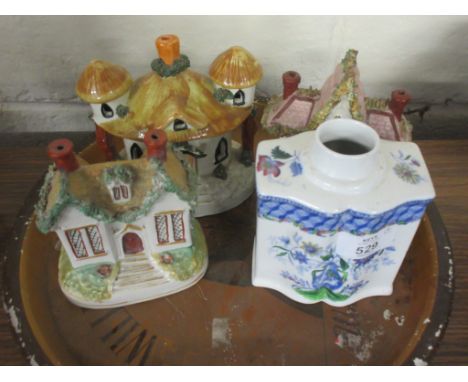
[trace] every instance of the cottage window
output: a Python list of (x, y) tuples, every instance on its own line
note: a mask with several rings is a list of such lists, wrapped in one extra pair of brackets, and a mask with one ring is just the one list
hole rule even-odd
[(79, 259), (85, 258), (89, 256), (88, 255), (81, 233), (81, 229), (71, 229), (71, 230), (64, 231), (75, 256)]
[(173, 127), (174, 131), (180, 131), (188, 129), (186, 122), (183, 122), (185, 121), (179, 119), (175, 119), (174, 122)]
[(105, 253), (104, 249), (101, 236), (98, 228), (95, 224), (91, 226), (87, 226), (86, 229), (88, 240), (95, 255)]
[(112, 188), (113, 193), (113, 197), (115, 201), (117, 201), (121, 199), (121, 192), (120, 187), (117, 186)]
[(245, 93), (241, 90), (239, 90), (234, 94), (233, 99), (233, 105), (238, 106), (246, 105), (245, 104)]
[(224, 161), (228, 156), (228, 143), (226, 139), (227, 138), (221, 138), (219, 142), (218, 143), (215, 153), (215, 165), (216, 165)]
[(129, 193), (128, 186), (126, 185), (121, 185), (120, 187), (122, 198), (126, 200), (129, 199)]
[(155, 216), (156, 229), (157, 237), (158, 244), (165, 244), (169, 242), (169, 234), (167, 224), (167, 216), (163, 214), (160, 214)]
[(103, 103), (101, 106), (101, 113), (104, 118), (108, 119), (113, 117), (114, 116), (114, 112), (110, 106), (106, 103)]
[(98, 228), (96, 225), (87, 226), (74, 229), (66, 230), (65, 234), (76, 258), (81, 259), (86, 258), (90, 256), (95, 255), (95, 256), (105, 254), (105, 251), (103, 243), (102, 237)]
[(171, 213), (171, 217), (173, 234), (174, 241), (177, 242), (185, 241), (185, 233), (183, 219), (183, 212), (182, 211), (178, 212)]
[(183, 219), (183, 211), (171, 211), (156, 215), (155, 218), (156, 227), (157, 241), (159, 245), (166, 245), (164, 244), (183, 242), (186, 240), (185, 235), (185, 227)]

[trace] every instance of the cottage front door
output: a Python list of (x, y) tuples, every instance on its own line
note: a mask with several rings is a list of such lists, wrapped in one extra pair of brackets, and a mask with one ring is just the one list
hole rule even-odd
[(125, 254), (135, 254), (140, 253), (144, 251), (144, 248), (143, 243), (140, 237), (136, 233), (132, 232), (128, 232), (122, 237), (122, 241), (123, 249)]

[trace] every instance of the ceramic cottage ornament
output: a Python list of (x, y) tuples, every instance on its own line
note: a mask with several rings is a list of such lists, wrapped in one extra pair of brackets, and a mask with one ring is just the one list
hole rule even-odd
[(265, 130), (274, 136), (288, 136), (315, 129), (324, 121), (336, 118), (350, 118), (365, 122), (377, 131), (382, 139), (411, 141), (412, 126), (402, 115), (404, 108), (410, 100), (409, 94), (403, 90), (394, 90), (391, 95), (391, 100), (366, 98), (357, 63), (357, 50), (349, 50), (341, 62), (323, 84), (320, 90), (309, 88), (300, 88), (301, 77), (299, 73), (292, 71), (285, 72), (282, 77), (283, 83), (283, 94), (279, 96), (273, 96), (267, 106), (262, 117), (262, 124)]
[[(125, 117), (128, 112), (127, 102), (132, 79), (127, 70), (120, 66), (101, 60), (93, 60), (85, 69), (80, 76), (76, 86), (76, 92), (81, 99), (89, 103), (92, 109), (92, 119), (94, 120), (96, 128), (96, 143), (103, 152), (107, 160), (117, 159), (117, 154), (112, 141), (107, 133), (101, 126), (103, 123)], [(125, 140), (125, 146), (129, 157), (140, 157), (143, 152), (144, 145), (140, 142), (136, 142)]]
[(381, 140), (373, 129), (361, 122), (348, 119), (334, 119), (323, 123), (316, 131), (299, 134), (293, 137), (264, 141), (259, 144), (257, 152), (256, 180), (258, 197), (257, 230), (253, 261), (253, 284), (278, 290), (293, 300), (303, 303), (325, 302), (335, 306), (344, 306), (369, 296), (388, 295), (392, 293), (392, 285), (427, 206), (435, 196), (429, 173), (418, 147), (412, 143)]
[[(254, 191), (254, 171), (251, 158), (250, 162), (245, 160), (245, 152), (252, 152), (251, 140), (243, 142), (242, 146), (231, 139), (232, 131), (242, 125), (252, 111), (255, 86), (262, 76), (262, 69), (253, 56), (243, 48), (233, 47), (216, 58), (211, 67), (210, 72), (212, 79), (191, 70), (189, 58), (180, 52), (179, 39), (174, 35), (164, 35), (157, 38), (156, 45), (159, 57), (151, 63), (152, 71), (134, 82), (129, 91), (125, 111), (112, 118), (101, 117), (99, 108), (93, 106), (96, 121), (107, 133), (124, 139), (127, 158), (135, 159), (142, 155), (144, 150), (142, 139), (148, 129), (156, 129), (165, 131), (179, 158), (189, 162), (197, 175), (197, 204), (195, 216), (215, 214), (232, 208), (244, 201)], [(246, 124), (243, 129), (248, 129), (250, 125)], [(79, 96), (86, 94), (80, 91)]]
[(40, 200), (36, 206), (37, 226), (42, 233), (56, 232), (62, 245), (59, 261), (59, 284), (66, 297), (75, 304), (87, 308), (105, 308), (121, 306), (161, 297), (178, 292), (191, 286), (203, 276), (207, 268), (207, 249), (202, 229), (192, 215), (191, 210), (194, 204), (194, 175), (190, 176), (172, 151), (166, 149), (166, 137), (163, 131), (149, 130), (145, 136), (147, 156), (138, 159), (89, 164), (73, 154), (71, 141), (63, 139), (51, 142), (48, 149), (49, 157), (55, 161), (55, 166), (51, 166), (40, 192)]

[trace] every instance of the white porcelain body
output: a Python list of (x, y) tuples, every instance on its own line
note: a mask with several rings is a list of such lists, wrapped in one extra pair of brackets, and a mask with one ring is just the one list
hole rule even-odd
[[(256, 177), (258, 200), (256, 241), (254, 247), (252, 284), (277, 290), (294, 300), (303, 303), (325, 302), (335, 306), (345, 306), (366, 297), (391, 294), (393, 282), (416, 231), (427, 205), (435, 196), (429, 173), (417, 145), (411, 143), (380, 140), (374, 130), (362, 123), (352, 120), (338, 119), (325, 122), (314, 132), (307, 132), (291, 137), (261, 142), (257, 148)], [(370, 147), (369, 152), (361, 155), (345, 155), (337, 153), (324, 146), (323, 141), (346, 137)]]

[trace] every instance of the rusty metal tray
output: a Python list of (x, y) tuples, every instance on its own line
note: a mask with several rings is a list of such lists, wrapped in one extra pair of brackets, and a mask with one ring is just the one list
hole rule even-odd
[[(225, 213), (199, 219), (206, 235), (210, 257), (209, 268), (204, 278), (192, 288), (168, 297), (123, 308), (103, 310), (88, 310), (71, 305), (61, 292), (57, 280), (58, 240), (53, 233), (45, 236), (38, 232), (33, 221), (33, 206), (38, 195), (35, 188), (26, 200), (7, 248), (4, 281), (4, 302), (21, 345), (32, 363), (60, 365), (311, 365), (341, 365), (426, 364), (435, 351), (447, 324), (453, 292), (453, 278), (451, 249), (443, 223), (435, 205), (430, 205), (394, 284), (394, 292), (391, 296), (369, 298), (344, 308), (334, 308), (322, 303), (307, 305), (296, 303), (271, 290), (252, 287), (251, 282), (251, 256), (255, 227), (255, 195), (237, 208)], [(101, 160), (98, 151), (92, 144), (81, 155), (90, 162)]]

